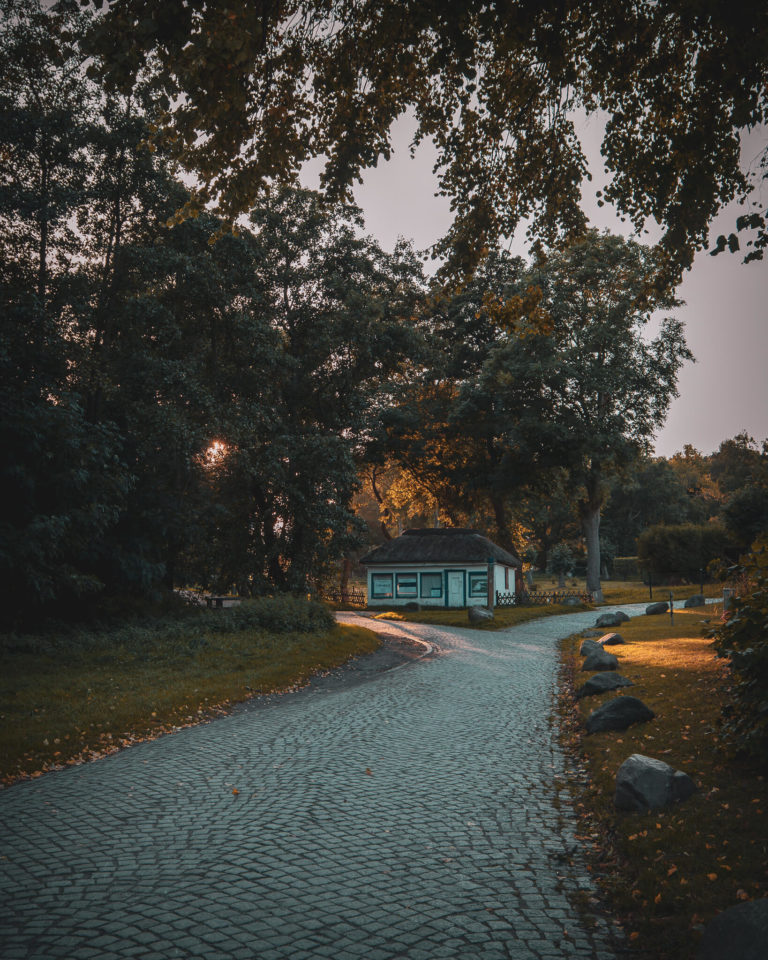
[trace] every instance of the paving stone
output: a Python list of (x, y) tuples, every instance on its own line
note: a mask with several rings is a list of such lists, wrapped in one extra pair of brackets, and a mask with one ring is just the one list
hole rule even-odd
[[(574, 838), (578, 821), (564, 791), (555, 789), (571, 775), (548, 714), (557, 677), (557, 639), (587, 627), (594, 615), (576, 614), (480, 635), (468, 629), (379, 622), (376, 628), (397, 637), (416, 636), (439, 647), (441, 653), (362, 683), (326, 690), (321, 683), (292, 695), (266, 697), (238, 707), (229, 716), (141, 744), (107, 758), (12, 786), (0, 793), (0, 847), (8, 860), (0, 861), (0, 957), (87, 960), (143, 960), (150, 958), (296, 960), (329, 957), (339, 960), (536, 959), (550, 956), (565, 927), (575, 938), (564, 955), (613, 958), (606, 927), (587, 929), (566, 896), (587, 875)], [(370, 623), (353, 615), (341, 615), (347, 622)]]

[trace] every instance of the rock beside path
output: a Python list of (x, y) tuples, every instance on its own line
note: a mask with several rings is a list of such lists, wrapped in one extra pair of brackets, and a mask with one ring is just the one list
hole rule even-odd
[(660, 809), (688, 798), (697, 790), (692, 779), (686, 774), (657, 759), (634, 753), (622, 764), (617, 773), (614, 803), (617, 809), (632, 812), (645, 812)]
[(697, 956), (697, 960), (757, 960), (764, 960), (768, 954), (768, 897), (753, 901), (742, 903), (725, 910), (707, 925), (704, 931)]
[(590, 638), (585, 638), (582, 643), (579, 651), (581, 656), (587, 656), (592, 653), (598, 652), (602, 649), (601, 645), (595, 640)]
[(687, 609), (691, 608), (705, 605), (705, 598), (703, 594), (696, 594), (686, 599), (684, 603), (684, 608)]
[(581, 698), (598, 694), (611, 690), (633, 685), (632, 681), (614, 672), (602, 672), (594, 675), (576, 690), (576, 698)]
[(598, 644), (598, 648), (588, 653), (582, 667), (582, 671), (593, 671), (614, 670), (618, 669), (618, 660), (616, 656), (606, 651)]
[(588, 734), (611, 730), (624, 730), (635, 723), (648, 721), (654, 718), (655, 713), (636, 697), (628, 696), (620, 696), (596, 708), (587, 718), (585, 723)]
[(603, 647), (607, 646), (624, 644), (626, 642), (621, 635), (615, 632), (611, 632), (602, 636), (598, 642)]
[(646, 615), (658, 615), (667, 612), (669, 608), (669, 604), (665, 601), (653, 602), (647, 606), (645, 611)]
[(470, 623), (483, 623), (491, 621), (494, 619), (493, 611), (486, 607), (482, 606), (470, 606), (468, 609), (468, 618)]
[(609, 613), (599, 616), (596, 621), (595, 626), (604, 628), (618, 626), (630, 618), (623, 612), (620, 611), (615, 613)]

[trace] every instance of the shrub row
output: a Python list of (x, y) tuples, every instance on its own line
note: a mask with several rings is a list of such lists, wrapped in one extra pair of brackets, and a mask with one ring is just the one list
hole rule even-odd
[(745, 564), (745, 571), (749, 579), (749, 587), (742, 596), (734, 597), (729, 618), (712, 633), (718, 654), (730, 659), (733, 672), (731, 700), (724, 717), (723, 731), (737, 752), (745, 754), (765, 765), (768, 754), (768, 536), (756, 542)]
[(6, 634), (0, 636), (0, 649), (5, 652), (73, 655), (118, 648), (134, 652), (146, 651), (159, 647), (175, 649), (180, 652), (202, 646), (208, 638), (218, 635), (251, 631), (278, 634), (323, 632), (332, 628), (335, 622), (333, 612), (321, 603), (286, 595), (249, 600), (225, 610), (189, 609), (179, 611), (178, 615), (126, 623), (112, 627), (47, 631), (36, 634)]

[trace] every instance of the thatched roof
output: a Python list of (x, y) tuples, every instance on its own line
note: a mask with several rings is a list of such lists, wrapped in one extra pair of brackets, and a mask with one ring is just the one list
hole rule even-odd
[(360, 563), (369, 565), (388, 564), (433, 564), (439, 566), (450, 564), (472, 564), (487, 563), (489, 559), (511, 566), (521, 567), (520, 561), (510, 553), (477, 532), (469, 529), (451, 528), (413, 529), (405, 531), (401, 536), (374, 549), (361, 559)]

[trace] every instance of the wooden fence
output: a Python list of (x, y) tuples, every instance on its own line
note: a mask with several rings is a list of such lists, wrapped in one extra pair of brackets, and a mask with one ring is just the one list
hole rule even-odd
[(367, 597), (365, 591), (353, 590), (343, 592), (339, 591), (323, 591), (321, 595), (321, 599), (336, 605), (347, 606), (354, 606), (367, 607)]
[(538, 591), (514, 593), (506, 593), (496, 592), (496, 607), (529, 606), (569, 603), (591, 603), (591, 594), (587, 592), (581, 593), (575, 591), (554, 590), (550, 591)]

